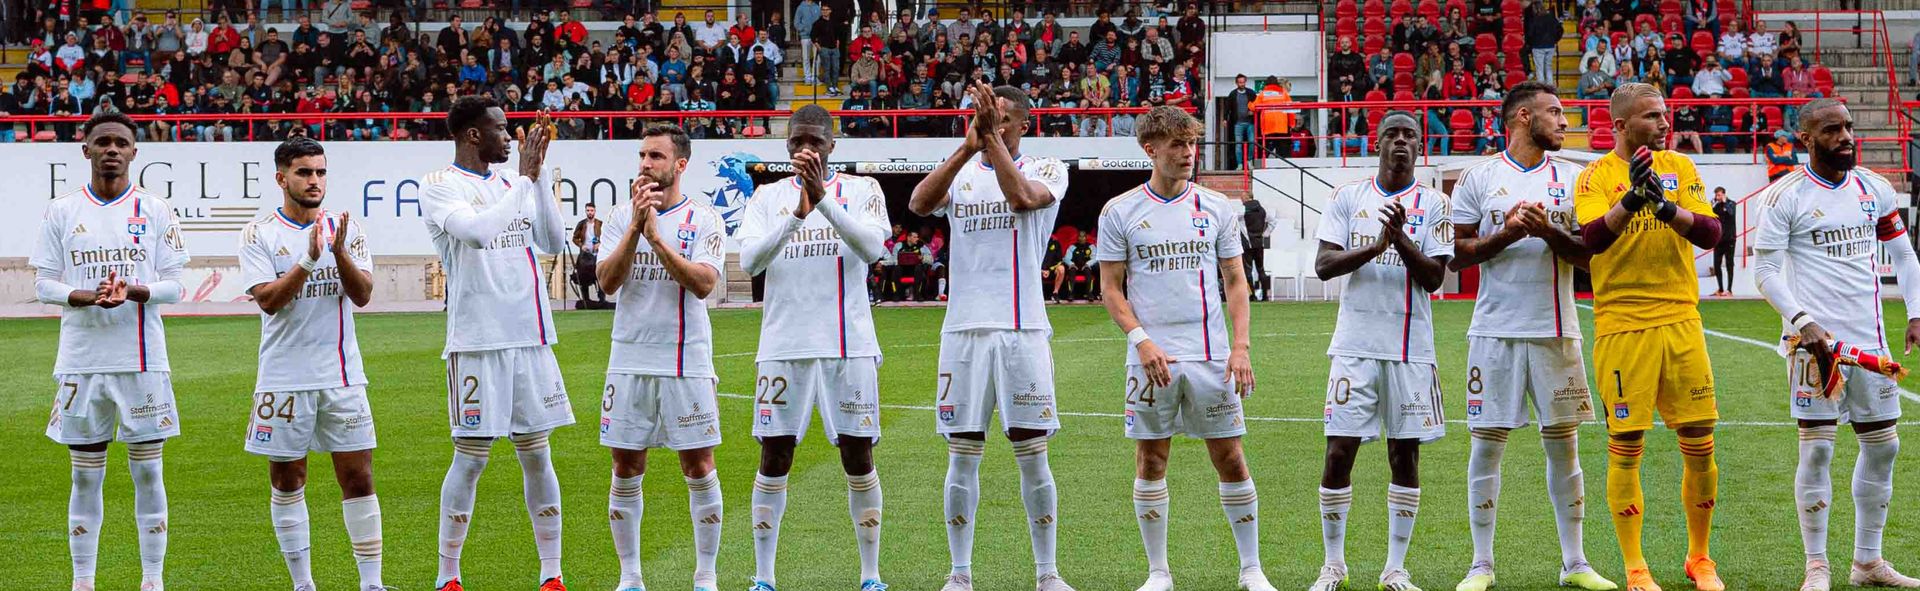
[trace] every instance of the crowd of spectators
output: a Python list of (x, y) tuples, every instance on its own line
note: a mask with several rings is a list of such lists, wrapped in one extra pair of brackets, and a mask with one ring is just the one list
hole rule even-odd
[[(1527, 78), (1555, 84), (1559, 78), (1554, 66), (1565, 21), (1577, 22), (1581, 66), (1569, 98), (1605, 99), (1622, 83), (1651, 83), (1672, 98), (1814, 98), (1833, 93), (1830, 74), (1802, 58), (1800, 30), (1791, 22), (1780, 32), (1768, 31), (1764, 22), (1724, 13), (1719, 0), (1585, 0), (1579, 4), (1541, 0), (1449, 0), (1443, 14), (1434, 0), (1423, 0), (1423, 10), (1402, 10), (1389, 29), (1376, 14), (1368, 20), (1371, 35), (1339, 35), (1327, 64), (1329, 101), (1429, 101), (1503, 98), (1505, 89)], [(1691, 151), (1750, 152), (1765, 144), (1794, 114), (1791, 107), (1675, 106), (1673, 148)], [(1429, 154), (1489, 153), (1505, 147), (1493, 109), (1424, 109)], [(1366, 154), (1370, 128), (1379, 109), (1333, 109), (1328, 112), (1328, 147), (1348, 153)], [(1594, 147), (1604, 149), (1611, 138), (1599, 122)], [(1607, 114), (1597, 108), (1588, 116)]]
[[(1086, 30), (1065, 30), (1051, 11), (1029, 16), (1019, 9), (1003, 17), (990, 11), (899, 11), (890, 19), (877, 10), (855, 20), (813, 0), (800, 0), (794, 13), (740, 11), (728, 22), (709, 9), (691, 22), (685, 12), (628, 14), (607, 43), (593, 37), (572, 10), (532, 8), (526, 23), (487, 17), (475, 25), (453, 15), (443, 29), (425, 30), (408, 20), (409, 9), (353, 11), (348, 0), (328, 0), (311, 13), (295, 0), (277, 0), (292, 23), (263, 24), (251, 3), (185, 22), (172, 10), (157, 24), (141, 13), (82, 7), (45, 18), (28, 33), (28, 69), (0, 93), (0, 114), (87, 115), (104, 109), (137, 114), (288, 114), (296, 117), (272, 121), (176, 120), (145, 125), (142, 139), (200, 141), (271, 139), (302, 133), (334, 139), (436, 138), (444, 135), (437, 118), (321, 118), (322, 113), (440, 113), (460, 95), (491, 94), (510, 111), (754, 111), (778, 107), (788, 78), (801, 77), (848, 110), (969, 108), (963, 86), (976, 80), (1022, 87), (1038, 107), (1096, 107), (1200, 104), (1192, 98), (1203, 82), (1207, 25), (1197, 7), (1148, 2), (1153, 17), (1103, 7)], [(958, 135), (958, 117), (841, 117), (851, 136)], [(1131, 134), (1131, 117), (1054, 115), (1036, 122), (1036, 136), (1095, 136)], [(562, 118), (561, 138), (637, 138), (647, 123), (640, 117)], [(751, 137), (766, 132), (764, 118), (676, 115), (695, 138)], [(72, 138), (72, 125), (53, 125), (59, 139)]]

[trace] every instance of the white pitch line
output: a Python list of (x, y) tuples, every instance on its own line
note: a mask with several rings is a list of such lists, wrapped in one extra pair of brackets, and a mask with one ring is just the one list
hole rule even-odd
[[(1765, 349), (1778, 351), (1778, 344), (1745, 337), (1705, 328), (1703, 322), (1703, 330), (1705, 334), (1741, 343), (1748, 344)], [(1896, 386), (1902, 397), (1911, 402), (1920, 403), (1920, 395), (1908, 390), (1903, 387)], [(1587, 304), (1575, 304), (1579, 307), (1592, 310), (1592, 306)]]

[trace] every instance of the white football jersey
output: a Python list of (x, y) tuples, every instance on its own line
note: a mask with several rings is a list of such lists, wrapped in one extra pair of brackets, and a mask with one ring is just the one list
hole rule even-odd
[(1056, 199), (1045, 208), (1016, 213), (1000, 190), (995, 171), (978, 156), (958, 173), (948, 191), (948, 203), (935, 214), (949, 218), (949, 298), (943, 331), (950, 332), (973, 329), (1050, 329), (1041, 292), (1040, 263), (1068, 186), (1066, 167), (1061, 161), (1051, 158), (1021, 157), (1016, 162), (1024, 179), (1043, 183)]
[[(1335, 331), (1328, 351), (1328, 355), (1435, 364), (1429, 293), (1415, 285), (1397, 251), (1391, 247), (1347, 276), (1346, 287), (1342, 290)], [(1452, 256), (1453, 231), (1446, 194), (1417, 183), (1388, 196), (1372, 178), (1338, 187), (1321, 218), (1316, 239), (1350, 250), (1367, 247), (1380, 238), (1382, 228), (1378, 210), (1390, 201), (1398, 201), (1406, 208), (1408, 220), (1404, 229), (1425, 255), (1432, 257)]]
[(865, 260), (850, 246), (844, 224), (858, 225), (851, 232), (863, 232), (880, 242), (890, 229), (884, 195), (876, 179), (836, 173), (821, 183), (826, 194), (812, 213), (803, 220), (791, 213), (803, 198), (797, 176), (762, 185), (746, 207), (745, 218), (735, 236), (742, 248), (742, 263), (750, 273), (758, 271), (748, 259), (760, 248), (771, 252), (771, 260), (765, 264), (766, 288), (757, 361), (827, 358), (872, 357), (880, 356), (867, 295), (866, 281), (872, 260)]
[[(177, 282), (190, 257), (180, 235), (174, 212), (166, 201), (136, 186), (131, 186), (119, 196), (101, 197), (87, 187), (64, 195), (49, 204), (42, 225), (42, 232), (30, 262), (39, 277), (54, 279), (75, 290), (95, 290), (112, 272), (131, 285)], [(63, 307), (59, 345), (54, 374), (170, 371), (159, 304), (172, 302), (139, 303), (130, 300), (115, 308)]]
[[(1219, 194), (1189, 181), (1181, 193), (1163, 197), (1144, 184), (1106, 203), (1099, 219), (1095, 258), (1102, 262), (1125, 262), (1128, 270), (1125, 288), (1136, 318), (1164, 353), (1179, 361), (1224, 361), (1230, 352), (1231, 336), (1227, 330), (1220, 279), (1220, 261), (1241, 255), (1240, 208)], [(1136, 349), (1127, 347), (1128, 364), (1138, 364)]]
[[(1904, 239), (1906, 228), (1897, 210), (1903, 200), (1886, 179), (1868, 169), (1856, 167), (1839, 185), (1831, 185), (1802, 166), (1770, 185), (1758, 197), (1762, 208), (1755, 229), (1755, 249), (1785, 251), (1788, 261), (1782, 278), (1809, 315), (1836, 338), (1867, 350), (1887, 348), (1876, 264), (1881, 241)], [(1798, 334), (1783, 318), (1782, 336)]]
[[(712, 336), (705, 301), (683, 287), (671, 277), (645, 238), (638, 238), (629, 276), (617, 293), (609, 368), (609, 373), (715, 378), (712, 361)], [(724, 219), (709, 206), (684, 197), (679, 205), (655, 212), (654, 223), (659, 235), (692, 262), (714, 268), (724, 282)], [(634, 221), (631, 207), (620, 207), (608, 216), (602, 227), (609, 247), (616, 247)]]
[[(373, 266), (361, 225), (350, 221), (346, 228), (338, 228), (338, 218), (323, 213), (314, 223), (322, 224), (324, 247), (305, 283), (289, 304), (272, 314), (262, 312), (256, 392), (285, 392), (343, 388), (367, 383), (355, 334), (353, 305), (346, 296), (335, 254), (329, 251), (333, 234), (346, 231), (347, 253), (360, 273), (372, 272)], [(243, 283), (247, 290), (275, 280), (297, 267), (308, 251), (310, 226), (293, 223), (279, 207), (260, 215), (243, 229), (240, 241), (240, 261)]]
[[(422, 180), (421, 205), (446, 277), (447, 318), (445, 353), (553, 345), (558, 341), (535, 248), (552, 253), (559, 247), (544, 234), (550, 224), (558, 233), (557, 205), (543, 208), (542, 201), (551, 202), (553, 198), (544, 184), (512, 172), (495, 170), (480, 174), (454, 166), (428, 173)], [(500, 233), (476, 245), (460, 239), (447, 231), (448, 220), (457, 213), (482, 211), (499, 202), (525, 200), (514, 220)]]
[[(1542, 238), (1525, 236), (1478, 265), (1481, 278), (1469, 335), (1506, 338), (1570, 337), (1582, 338), (1573, 302), (1573, 265), (1557, 258)], [(1501, 231), (1509, 212), (1522, 203), (1538, 203), (1545, 209), (1550, 222), (1578, 236), (1580, 226), (1575, 219), (1571, 187), (1582, 168), (1577, 164), (1549, 157), (1530, 169), (1521, 167), (1506, 151), (1464, 170), (1451, 192), (1452, 219), (1453, 224), (1477, 224), (1482, 237)]]

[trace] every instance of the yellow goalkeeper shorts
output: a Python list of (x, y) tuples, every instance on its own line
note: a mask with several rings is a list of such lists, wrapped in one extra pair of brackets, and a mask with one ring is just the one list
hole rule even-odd
[(1669, 426), (1718, 419), (1713, 376), (1700, 320), (1692, 319), (1668, 325), (1598, 337), (1594, 344), (1597, 389), (1610, 433), (1643, 431), (1651, 429), (1655, 410)]

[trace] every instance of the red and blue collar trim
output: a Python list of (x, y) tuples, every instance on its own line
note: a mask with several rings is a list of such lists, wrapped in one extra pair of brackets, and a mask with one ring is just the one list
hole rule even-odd
[(1819, 175), (1812, 171), (1810, 167), (1803, 165), (1802, 169), (1807, 177), (1813, 182), (1826, 189), (1831, 190), (1837, 189), (1847, 184), (1853, 177), (1852, 171), (1848, 171), (1842, 179), (1836, 183), (1829, 183)]
[(1531, 173), (1539, 170), (1547, 165), (1549, 159), (1543, 155), (1541, 162), (1530, 168), (1522, 166), (1517, 160), (1513, 158), (1510, 151), (1501, 151), (1500, 158), (1517, 171), (1524, 173)]
[[(840, 180), (837, 171), (829, 171), (829, 174), (822, 182), (823, 187), (835, 185)], [(796, 186), (800, 186), (802, 182), (798, 175), (790, 177), (792, 183)]]
[(90, 201), (97, 205), (104, 206), (110, 206), (119, 203), (134, 191), (134, 186), (130, 182), (128, 186), (121, 194), (109, 200), (103, 200), (99, 196), (93, 189), (90, 184), (83, 187), (83, 191)]
[(285, 213), (283, 208), (275, 208), (275, 216), (285, 225), (296, 230), (304, 230), (310, 228), (313, 222), (309, 222), (305, 224), (297, 223)]
[(665, 215), (673, 213), (687, 206), (691, 203), (691, 198), (686, 197), (683, 195), (681, 202), (667, 209), (657, 211), (655, 215)]
[(1152, 198), (1161, 203), (1173, 203), (1181, 200), (1191, 195), (1195, 192), (1193, 181), (1187, 181), (1183, 189), (1178, 193), (1172, 196), (1164, 196), (1156, 192), (1149, 183), (1142, 185), (1142, 189)]
[(1373, 189), (1384, 197), (1391, 199), (1395, 199), (1412, 192), (1416, 190), (1419, 185), (1417, 182), (1411, 183), (1406, 187), (1397, 192), (1389, 193), (1380, 185), (1377, 178), (1369, 182)]
[(484, 180), (489, 180), (494, 177), (491, 169), (478, 172), (465, 168), (456, 163), (450, 164), (450, 168), (467, 176)]
[[(993, 166), (989, 163), (987, 158), (983, 154), (977, 161), (980, 168), (986, 170), (993, 170)], [(1023, 168), (1025, 163), (1025, 157), (1022, 155), (1011, 155), (1016, 165), (1016, 169)]]

